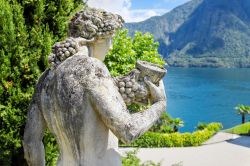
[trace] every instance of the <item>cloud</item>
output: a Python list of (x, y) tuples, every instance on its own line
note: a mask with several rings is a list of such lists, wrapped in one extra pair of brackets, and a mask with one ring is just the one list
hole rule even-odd
[(165, 9), (131, 9), (131, 0), (88, 0), (88, 4), (90, 7), (101, 8), (110, 12), (116, 13), (120, 15), (124, 18), (126, 22), (137, 22), (142, 21), (153, 16), (156, 16), (161, 15), (167, 12), (167, 10)]
[(128, 22), (138, 22), (146, 20), (146, 19), (151, 17), (154, 16), (159, 16), (169, 11), (165, 9), (138, 9), (136, 10), (130, 10), (129, 17), (125, 20)]

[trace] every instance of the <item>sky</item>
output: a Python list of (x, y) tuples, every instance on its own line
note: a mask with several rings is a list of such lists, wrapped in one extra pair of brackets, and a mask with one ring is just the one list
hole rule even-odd
[(139, 22), (147, 19), (153, 16), (157, 16), (162, 15), (168, 12), (174, 8), (187, 2), (191, 0), (88, 0), (88, 4), (90, 7), (101, 8), (106, 10), (110, 12), (116, 13), (120, 15), (124, 18), (126, 22)]

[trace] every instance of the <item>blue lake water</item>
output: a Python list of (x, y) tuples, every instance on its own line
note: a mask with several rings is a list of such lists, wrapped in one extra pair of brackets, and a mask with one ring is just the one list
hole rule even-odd
[[(180, 128), (180, 132), (193, 131), (199, 122), (221, 122), (225, 129), (241, 123), (241, 116), (236, 114), (234, 107), (238, 104), (250, 105), (250, 69), (222, 69), (200, 68), (168, 68), (168, 72), (164, 79), (167, 97), (167, 112), (174, 118), (180, 117), (184, 122), (184, 127)], [(249, 115), (246, 120), (250, 119)]]

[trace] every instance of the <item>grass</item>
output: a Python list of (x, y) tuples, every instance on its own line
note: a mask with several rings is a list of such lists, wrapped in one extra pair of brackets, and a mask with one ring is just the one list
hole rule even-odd
[(235, 127), (228, 129), (224, 130), (224, 132), (235, 134), (246, 135), (250, 135), (250, 122), (247, 122), (247, 123), (235, 126)]

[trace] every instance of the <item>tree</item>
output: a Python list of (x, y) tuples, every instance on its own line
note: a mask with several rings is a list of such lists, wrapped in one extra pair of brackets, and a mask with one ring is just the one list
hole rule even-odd
[(172, 124), (173, 130), (174, 132), (178, 132), (179, 128), (184, 126), (184, 121), (183, 121), (179, 118), (174, 118), (176, 119), (171, 119), (170, 122), (171, 126)]
[(154, 39), (153, 35), (148, 33), (143, 34), (140, 32), (136, 32), (134, 37), (133, 38), (128, 36), (128, 29), (124, 29), (117, 32), (113, 40), (113, 47), (106, 57), (104, 62), (108, 68), (111, 73), (112, 76), (117, 76), (126, 74), (134, 68), (136, 63), (136, 60), (143, 60), (163, 66), (165, 62), (162, 58), (158, 52), (158, 42), (155, 42)]
[(250, 106), (248, 106), (240, 104), (241, 105), (236, 106), (235, 109), (237, 112), (238, 115), (239, 113), (242, 117), (242, 124), (246, 123), (245, 122), (245, 116), (246, 114), (250, 114)]
[(154, 41), (154, 37), (153, 35), (149, 33), (145, 33), (143, 34), (142, 32), (136, 31), (133, 40), (133, 48), (131, 48), (135, 51), (136, 57), (136, 59), (138, 59), (146, 61), (163, 66), (165, 65), (165, 61), (163, 60), (161, 56), (158, 52), (159, 43)]
[[(67, 22), (72, 14), (81, 7), (82, 0), (0, 0), (0, 69), (0, 142), (0, 165), (21, 165), (25, 163), (23, 157), (22, 138), (25, 122), (27, 112), (27, 108), (33, 93), (35, 84), (39, 76), (47, 67), (47, 56), (51, 51), (51, 47), (53, 43), (64, 38), (67, 34)], [(53, 144), (51, 137), (46, 137), (45, 141), (50, 141), (46, 145), (46, 153), (51, 153), (51, 149), (54, 150), (54, 147), (49, 149), (47, 145)], [(48, 157), (46, 161), (50, 160)]]

